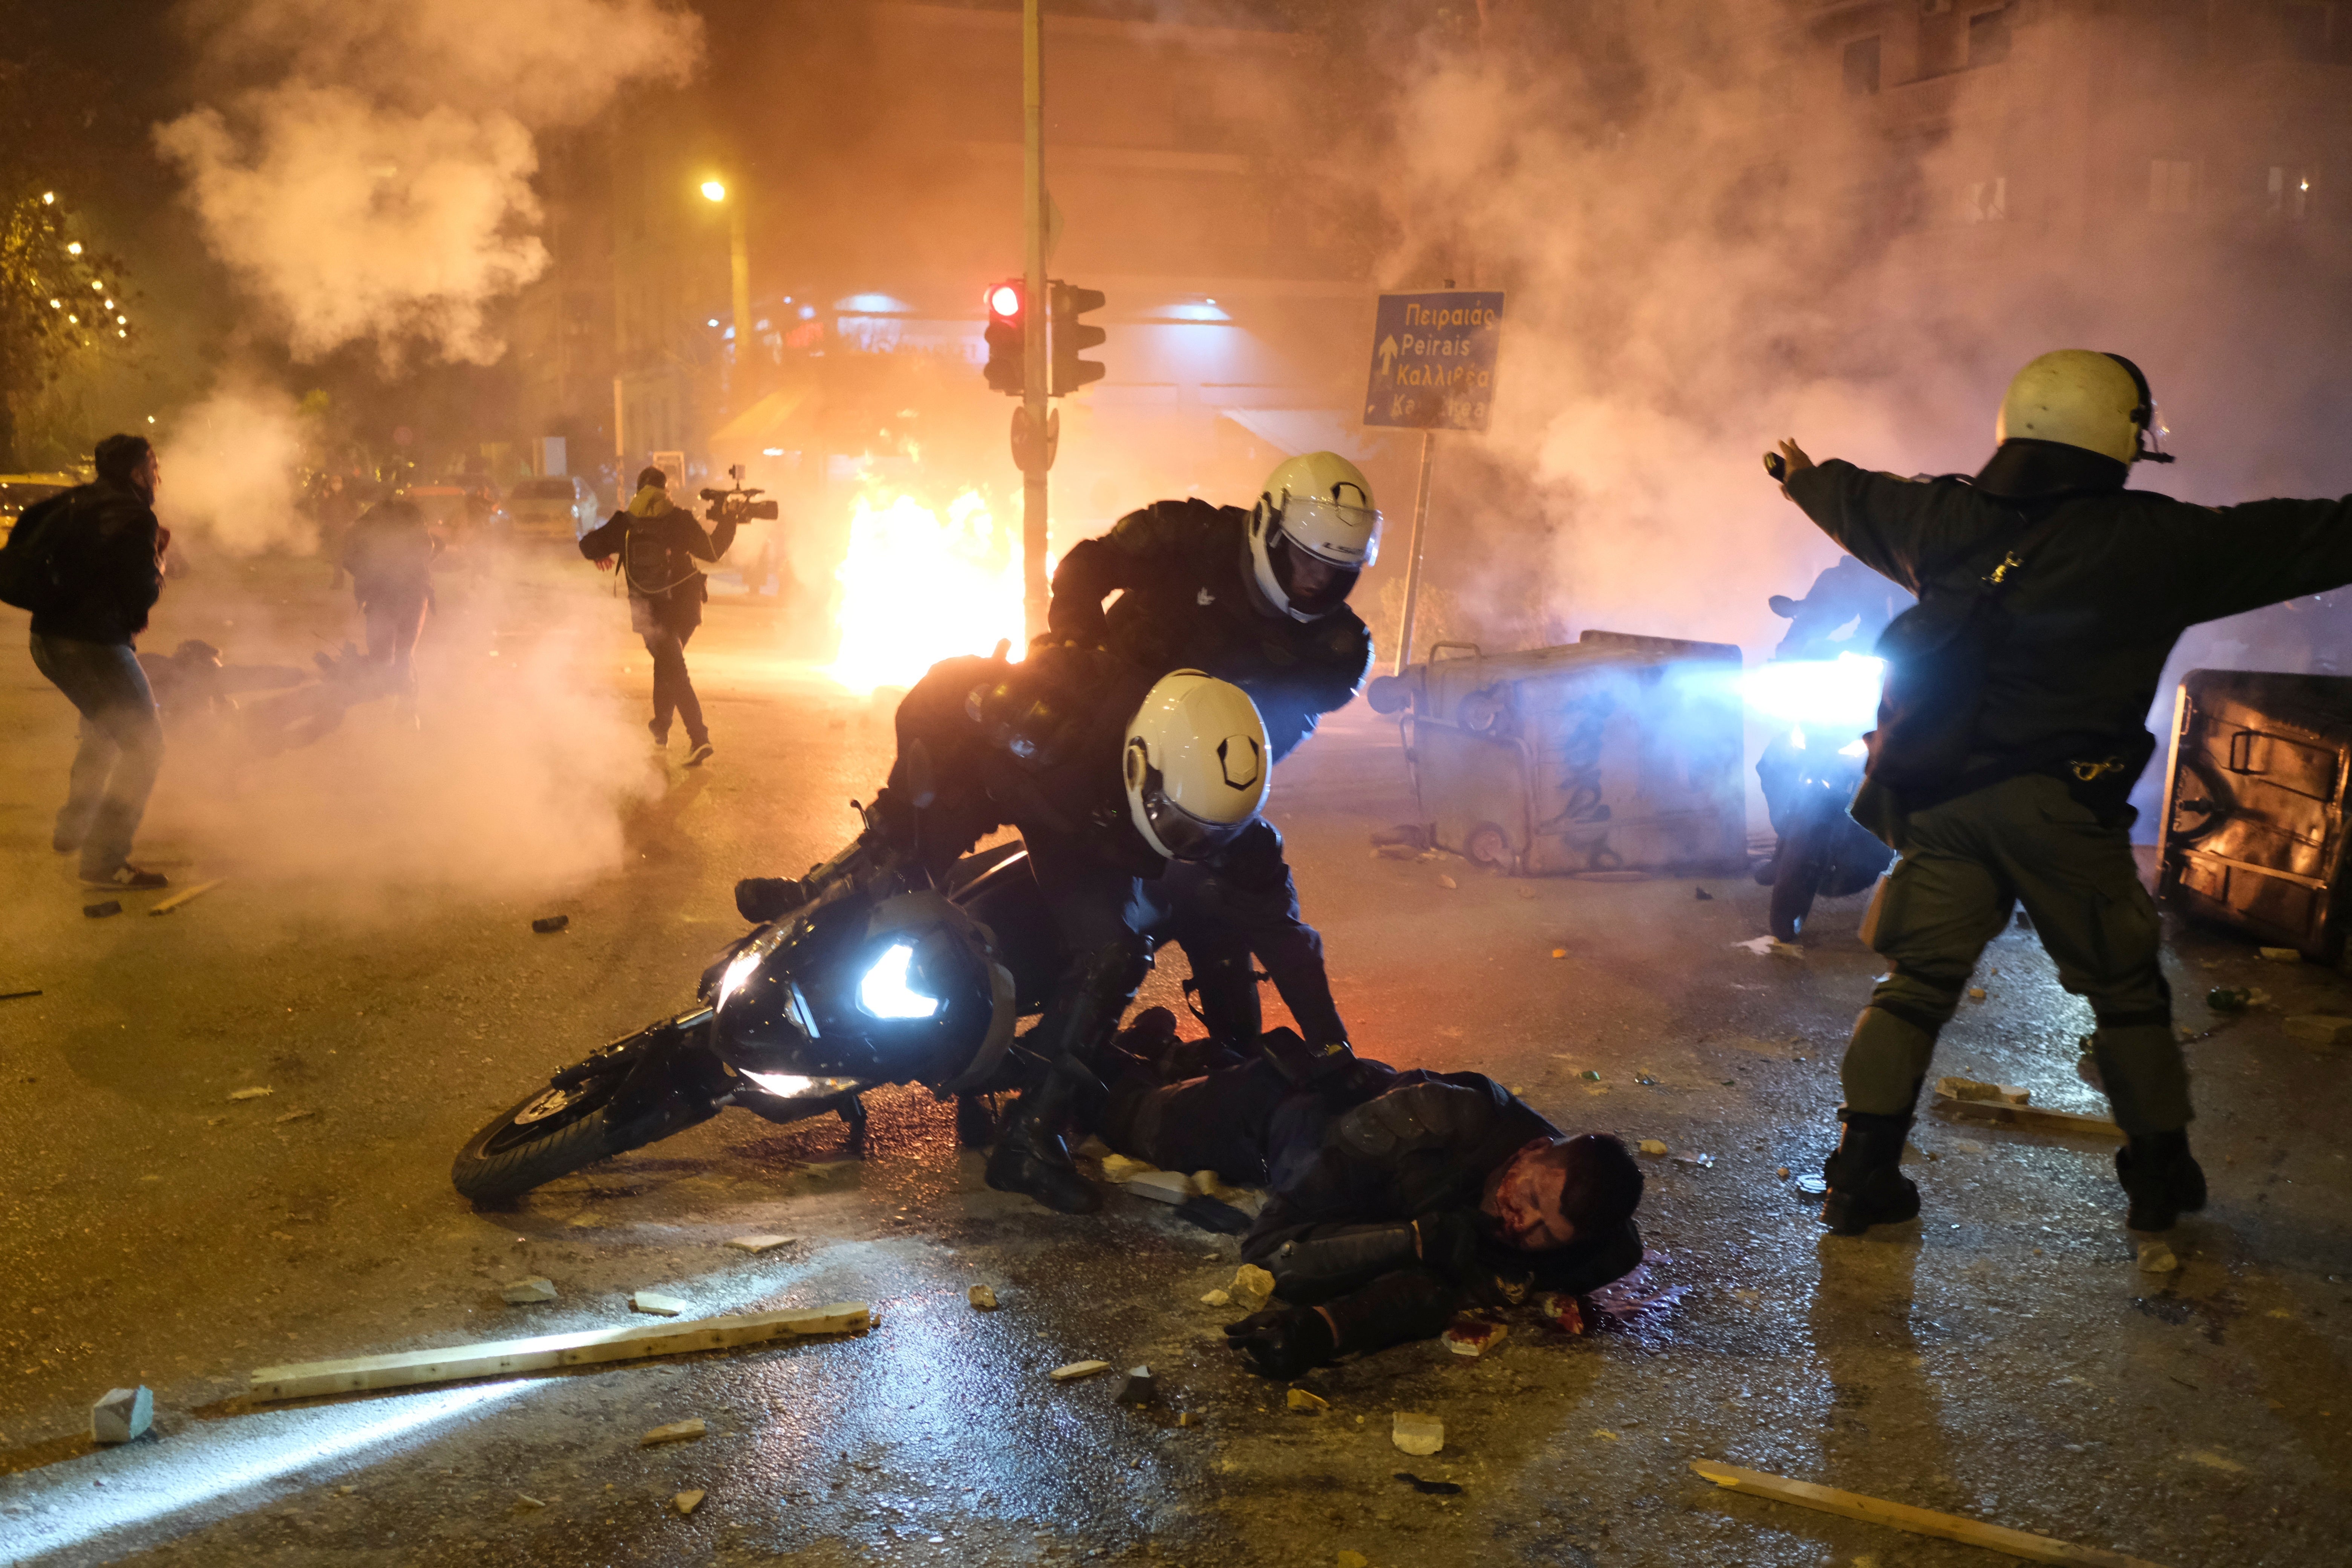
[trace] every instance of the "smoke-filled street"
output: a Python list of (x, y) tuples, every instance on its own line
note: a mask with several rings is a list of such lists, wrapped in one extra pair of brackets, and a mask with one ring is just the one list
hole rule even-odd
[[(387, 706), (357, 708), (327, 742), (269, 763), (175, 755), (154, 812), (154, 863), (222, 886), (169, 914), (88, 919), (44, 842), (46, 771), (65, 723), (20, 654), (5, 668), (7, 989), (41, 988), (8, 1008), (7, 1339), (0, 1531), (21, 1562), (1222, 1562), (1960, 1563), (1974, 1550), (1718, 1492), (1689, 1471), (1699, 1458), (1808, 1476), (2166, 1563), (2326, 1562), (2347, 1528), (2341, 1051), (2285, 1037), (2280, 1016), (2343, 1006), (2340, 978), (2176, 933), (2166, 961), (2180, 994), (2258, 983), (2277, 1001), (2191, 1045), (2214, 1208), (2175, 1237), (2177, 1273), (2141, 1274), (2113, 1206), (2112, 1142), (1923, 1118), (1912, 1136), (1928, 1221), (1860, 1241), (1825, 1237), (1794, 1179), (1819, 1172), (1840, 1047), (1877, 962), (1852, 936), (1859, 900), (1827, 907), (1801, 960), (1752, 954), (1766, 892), (1738, 878), (1606, 882), (1497, 878), (1461, 861), (1379, 858), (1367, 840), (1412, 808), (1394, 728), (1351, 710), (1298, 754), (1273, 803), (1363, 1053), (1398, 1065), (1488, 1070), (1563, 1128), (1644, 1139), (1646, 1270), (1583, 1338), (1517, 1316), (1501, 1345), (1473, 1360), (1424, 1342), (1301, 1379), (1329, 1408), (1299, 1412), (1222, 1343), (1236, 1244), (1118, 1192), (1098, 1216), (1062, 1216), (985, 1186), (947, 1108), (916, 1089), (877, 1093), (862, 1158), (836, 1117), (778, 1128), (737, 1110), (487, 1213), (450, 1191), (448, 1158), (479, 1122), (588, 1048), (677, 1006), (739, 921), (729, 890), (741, 869), (795, 869), (828, 850), (889, 748), (867, 705), (764, 658), (772, 616), (716, 608), (696, 651), (720, 759), (703, 771), (648, 764), (622, 719), (647, 676), (593, 587), (549, 574), (478, 616), (486, 591), (450, 590), (414, 744), (458, 779), (518, 790), (533, 765), (512, 681), (564, 626), (579, 627), (580, 713), (607, 720), (630, 790), (613, 858), (578, 871), (593, 820), (415, 835), (407, 883), (285, 849), (279, 791), (329, 777), (351, 822), (400, 821), (413, 780), (361, 763), (394, 737)], [(625, 1323), (632, 1291), (673, 1293), (695, 1317), (856, 1299), (879, 1319), (864, 1336), (278, 1405), (244, 1397), (256, 1367)], [(2034, 1103), (2096, 1112), (2072, 1067), (2084, 1019), (2025, 932), (1997, 941), (1939, 1068), (2031, 1089)], [(297, 647), (332, 613), (308, 568), (225, 573), (168, 603), (155, 643), (272, 625), (270, 651)], [(155, 1436), (96, 1452), (80, 1430), (93, 1389), (152, 1387)], [(1391, 1445), (1396, 1411), (1441, 1418), (1444, 1448), (1417, 1460)], [(1114, 1405), (1118, 1369), (1144, 1363), (1160, 1380), (1156, 1407)], [(535, 1275), (554, 1283), (553, 1302), (508, 1306), (499, 1287)], [(641, 1449), (642, 1433), (696, 1417), (699, 1440)], [(1175, 1001), (1181, 957), (1149, 981), (1142, 1001)], [(1112, 1372), (1057, 1385), (1050, 1369), (1097, 1357)], [(795, 1238), (757, 1256), (725, 1245), (747, 1233)]]

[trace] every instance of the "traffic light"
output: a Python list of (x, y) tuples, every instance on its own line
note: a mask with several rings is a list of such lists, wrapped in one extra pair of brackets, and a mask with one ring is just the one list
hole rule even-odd
[(989, 287), (984, 297), (988, 318), (984, 337), (988, 350), (985, 374), (990, 388), (1016, 395), (1024, 395), (1025, 385), (1024, 291), (1024, 281), (1016, 277)]
[(1105, 305), (1104, 293), (1055, 280), (1050, 284), (1050, 395), (1062, 396), (1103, 377), (1107, 372), (1102, 363), (1079, 359), (1080, 352), (1103, 344), (1107, 334), (1102, 327), (1082, 324), (1077, 318)]

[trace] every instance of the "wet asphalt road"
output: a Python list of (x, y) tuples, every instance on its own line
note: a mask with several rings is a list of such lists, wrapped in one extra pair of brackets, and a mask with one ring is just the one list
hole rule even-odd
[[(2346, 1051), (2288, 1038), (2284, 1013), (2352, 1008), (2340, 975), (2263, 963), (2234, 939), (2175, 931), (2170, 961), (2189, 1028), (2211, 984), (2262, 984), (2276, 1004), (2191, 1045), (2213, 1207), (2173, 1234), (2179, 1273), (2137, 1271), (2103, 1143), (1921, 1119), (1922, 1221), (1856, 1241), (1824, 1239), (1793, 1183), (1827, 1152), (1839, 1043), (1876, 966), (1852, 936), (1860, 900), (1828, 907), (1801, 961), (1735, 949), (1762, 930), (1763, 892), (1741, 880), (1522, 881), (1370, 853), (1369, 830), (1412, 815), (1393, 731), (1354, 711), (1285, 766), (1276, 806), (1360, 1050), (1395, 1063), (1492, 1071), (1563, 1126), (1663, 1140), (1641, 1220), (1656, 1254), (1642, 1289), (1680, 1294), (1581, 1340), (1520, 1324), (1484, 1359), (1412, 1345), (1317, 1374), (1328, 1413), (1300, 1414), (1233, 1363), (1201, 1294), (1231, 1279), (1236, 1248), (1128, 1194), (1080, 1220), (991, 1193), (927, 1093), (878, 1093), (863, 1159), (835, 1121), (778, 1128), (735, 1112), (487, 1215), (448, 1188), (447, 1160), (477, 1125), (583, 1050), (683, 1004), (709, 953), (738, 931), (727, 889), (748, 869), (793, 870), (835, 847), (887, 756), (873, 707), (780, 661), (774, 614), (719, 603), (691, 652), (720, 754), (698, 773), (649, 760), (639, 724), (647, 670), (620, 607), (572, 571), (450, 580), (428, 641), (421, 731), (374, 704), (314, 746), (268, 762), (179, 737), (145, 844), (177, 880), (230, 879), (180, 911), (97, 921), (46, 837), (70, 743), (69, 714), (15, 642), (0, 649), (0, 884), (6, 925), (0, 1012), (0, 1561), (219, 1563), (1185, 1563), (1927, 1564), (1984, 1560), (1971, 1549), (1716, 1491), (1688, 1469), (1707, 1457), (2176, 1563), (2336, 1563), (2352, 1531)], [(685, 1296), (697, 1314), (866, 1300), (881, 1320), (866, 1336), (361, 1398), (254, 1407), (240, 1397), (254, 1366), (622, 1323), (635, 1289)], [(2087, 1020), (2024, 932), (1996, 943), (1937, 1069), (2023, 1085), (2060, 1109), (2103, 1110), (2072, 1072)], [(273, 563), (175, 584), (146, 646), (202, 635), (247, 660), (301, 656), (347, 618), (311, 567)], [(156, 1436), (93, 1451), (87, 1405), (131, 1382), (155, 1390)], [(1090, 1356), (1159, 1373), (1165, 1410), (1117, 1408), (1110, 1376), (1056, 1386), (1046, 1370)], [(1442, 1416), (1444, 1450), (1415, 1460), (1388, 1441), (1396, 1410)], [(497, 1286), (535, 1273), (557, 1282), (557, 1302), (509, 1308)], [(698, 1415), (701, 1440), (640, 1449), (641, 1432)], [(722, 1245), (751, 1230), (799, 1238), (757, 1258)]]

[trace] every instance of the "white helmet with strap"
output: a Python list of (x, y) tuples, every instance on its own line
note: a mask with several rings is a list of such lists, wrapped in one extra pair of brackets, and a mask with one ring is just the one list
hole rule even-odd
[(1165, 858), (1188, 860), (1204, 859), (1235, 840), (1261, 811), (1268, 793), (1270, 766), (1265, 725), (1253, 701), (1240, 688), (1194, 670), (1178, 670), (1156, 681), (1127, 726), (1122, 772), (1133, 824), (1151, 848)]
[(1253, 511), (1247, 530), (1253, 583), (1272, 609), (1303, 622), (1330, 614), (1343, 605), (1360, 573), (1376, 559), (1381, 517), (1365, 478), (1355, 465), (1335, 453), (1321, 451), (1289, 458), (1274, 468)]
[(2117, 354), (2084, 350), (2061, 350), (2038, 356), (2016, 375), (2006, 393), (1996, 422), (1996, 440), (2030, 439), (2073, 447), (2128, 465), (2140, 460), (2170, 461), (2169, 457), (2143, 444), (2145, 437), (2164, 431), (2145, 374), (2130, 361)]

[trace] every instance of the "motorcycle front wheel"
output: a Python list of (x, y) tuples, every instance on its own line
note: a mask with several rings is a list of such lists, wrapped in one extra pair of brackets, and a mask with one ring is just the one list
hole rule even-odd
[(666, 1138), (714, 1114), (715, 1107), (694, 1104), (675, 1089), (664, 1091), (646, 1106), (625, 1111), (614, 1100), (628, 1066), (617, 1062), (614, 1070), (573, 1084), (543, 1088), (483, 1127), (456, 1156), (451, 1179), (460, 1194), (476, 1203), (505, 1202), (588, 1165)]
[(1835, 825), (1823, 822), (1816, 813), (1799, 813), (1779, 841), (1769, 905), (1769, 921), (1772, 937), (1782, 942), (1796, 942), (1819, 891), (1825, 867), (1825, 828)]

